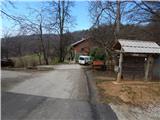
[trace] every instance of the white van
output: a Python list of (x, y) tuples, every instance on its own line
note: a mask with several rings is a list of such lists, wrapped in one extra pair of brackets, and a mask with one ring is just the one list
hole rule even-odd
[(89, 64), (91, 63), (91, 57), (89, 56), (85, 56), (81, 55), (80, 57), (79, 55), (79, 61), (78, 59), (79, 64), (84, 64), (82, 65)]

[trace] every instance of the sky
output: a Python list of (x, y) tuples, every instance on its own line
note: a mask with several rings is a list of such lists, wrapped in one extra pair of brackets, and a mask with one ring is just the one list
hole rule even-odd
[[(71, 10), (71, 14), (75, 20), (74, 24), (75, 23), (74, 27), (71, 27), (70, 30), (71, 32), (79, 30), (84, 30), (90, 28), (92, 24), (90, 18), (88, 10), (88, 5), (89, 5), (88, 1), (74, 1), (74, 5)], [(9, 4), (4, 2), (3, 6), (5, 6), (6, 7), (2, 7), (5, 11), (11, 15), (18, 15), (16, 16), (21, 15), (28, 14), (29, 12), (30, 11), (26, 9), (29, 7), (33, 7), (34, 8), (39, 7), (40, 3), (41, 2), (29, 1), (16, 1), (15, 3), (14, 1), (14, 6), (13, 6)], [(2, 17), (2, 27), (3, 31), (11, 30), (11, 31), (13, 30), (15, 32), (12, 28), (14, 27), (13, 25), (13, 21), (9, 19), (6, 18), (8, 17)]]
[(73, 14), (76, 18), (77, 26), (75, 28), (76, 30), (89, 29), (87, 28), (91, 27), (91, 22), (88, 10), (88, 5), (89, 7), (88, 1), (78, 1), (76, 2), (75, 3), (75, 8), (74, 6), (72, 13), (73, 11)]

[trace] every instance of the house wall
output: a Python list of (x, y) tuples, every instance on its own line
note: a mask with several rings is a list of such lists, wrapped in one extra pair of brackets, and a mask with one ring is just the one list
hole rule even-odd
[(86, 55), (88, 55), (90, 51), (91, 45), (91, 44), (90, 40), (86, 40), (82, 42), (73, 47), (73, 50), (76, 51), (77, 54)]
[(139, 79), (144, 79), (145, 67), (145, 57), (131, 56), (125, 56), (123, 57), (122, 70), (122, 74), (124, 79), (130, 79), (134, 80)]
[(154, 60), (153, 68), (152, 79), (159, 80), (160, 80), (160, 55), (158, 58), (157, 56)]
[[(124, 56), (122, 66), (122, 74), (124, 79), (128, 79), (137, 80), (144, 79), (145, 73), (146, 64), (147, 64), (145, 60), (146, 57), (142, 57), (130, 56)], [(153, 57), (154, 61), (153, 59), (153, 64), (154, 65), (150, 66), (151, 67), (149, 73), (149, 79), (152, 80), (160, 80), (160, 56), (158, 57)]]
[(80, 55), (89, 55), (91, 49), (93, 45), (92, 44), (91, 40), (89, 39), (88, 39), (84, 41), (80, 43), (79, 43), (76, 45), (72, 47), (72, 51), (74, 52), (74, 61), (78, 62), (78, 59)]

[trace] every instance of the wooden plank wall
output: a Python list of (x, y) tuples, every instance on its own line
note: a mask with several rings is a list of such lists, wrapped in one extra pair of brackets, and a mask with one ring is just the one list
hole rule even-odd
[(133, 80), (138, 79), (136, 80), (140, 79), (144, 79), (145, 67), (145, 57), (133, 56), (125, 56), (123, 57), (122, 70), (123, 78), (126, 79), (131, 79)]

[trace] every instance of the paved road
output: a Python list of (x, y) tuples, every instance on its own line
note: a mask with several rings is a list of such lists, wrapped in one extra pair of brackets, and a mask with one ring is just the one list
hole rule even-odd
[(88, 90), (86, 77), (82, 68), (78, 65), (56, 65), (54, 70), (49, 72), (41, 73), (28, 73), (22, 72), (6, 71), (2, 71), (2, 120), (94, 120), (95, 118), (94, 112), (88, 98), (89, 95)]

